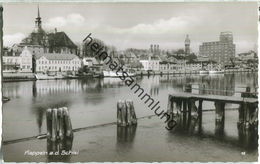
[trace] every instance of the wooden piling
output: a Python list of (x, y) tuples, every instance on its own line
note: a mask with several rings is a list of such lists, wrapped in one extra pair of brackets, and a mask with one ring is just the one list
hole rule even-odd
[(130, 100), (130, 108), (131, 120), (132, 124), (137, 124), (137, 119), (134, 107), (134, 105), (132, 100)]
[(47, 109), (46, 114), (47, 135), (47, 139), (53, 141), (62, 140), (66, 137), (72, 138), (73, 136), (71, 121), (69, 115), (67, 106), (62, 108), (56, 109), (57, 108), (51, 109)]
[(51, 139), (52, 141), (56, 141), (57, 135), (57, 110), (55, 107), (52, 112), (52, 135)]
[(71, 120), (69, 116), (68, 108), (67, 107), (63, 107), (64, 118), (65, 122), (65, 133), (66, 137), (68, 137), (72, 138), (73, 136), (72, 127)]
[(47, 134), (47, 138), (50, 139), (52, 135), (52, 111), (49, 107), (49, 109), (47, 109), (46, 114), (46, 120)]
[(117, 103), (117, 125), (122, 126), (134, 125), (137, 124), (137, 120), (134, 108), (134, 105), (132, 100), (128, 100), (124, 101), (120, 100)]
[(225, 103), (220, 101), (216, 101), (215, 104), (216, 109), (215, 118), (215, 134), (221, 136), (222, 136), (224, 132), (224, 128), (225, 112)]
[(203, 100), (199, 100), (198, 113), (199, 124), (198, 131), (200, 133), (202, 133), (202, 106)]
[(61, 139), (61, 141), (64, 137), (64, 119), (63, 108), (59, 108), (58, 111), (58, 127), (59, 125), (58, 134), (59, 139)]

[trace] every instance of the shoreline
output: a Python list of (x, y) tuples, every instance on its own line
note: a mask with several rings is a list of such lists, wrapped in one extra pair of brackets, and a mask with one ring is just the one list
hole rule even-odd
[[(160, 71), (148, 73), (147, 71), (142, 71), (137, 74), (136, 75), (135, 77), (139, 76), (140, 77), (145, 76), (164, 75), (202, 75), (202, 76), (209, 75), (218, 75), (234, 73), (254, 73), (258, 71), (259, 70), (248, 70), (236, 71), (233, 70), (229, 71), (225, 71), (224, 73), (216, 74), (201, 74), (197, 71), (190, 71), (184, 72), (180, 71), (170, 72), (162, 72)], [(17, 82), (32, 81), (36, 81), (38, 80), (33, 73), (30, 73), (30, 75), (23, 75), (15, 73), (10, 74), (13, 76), (5, 76), (3, 72), (3, 75), (2, 82), (6, 83), (11, 82)], [(41, 79), (39, 80), (59, 80), (76, 79), (95, 78), (118, 78), (116, 77), (102, 77), (104, 76), (99, 77), (83, 76), (78, 76), (80, 77), (67, 78), (69, 77), (59, 78)]]

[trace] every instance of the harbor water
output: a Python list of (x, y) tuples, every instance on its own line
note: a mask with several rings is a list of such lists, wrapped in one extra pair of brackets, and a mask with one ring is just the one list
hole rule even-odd
[[(2, 93), (11, 100), (3, 104), (3, 141), (9, 141), (38, 135), (46, 133), (46, 120), (45, 113), (48, 108), (56, 108), (68, 106), (73, 129), (78, 128), (104, 124), (116, 121), (116, 102), (119, 100), (132, 99), (134, 103), (137, 118), (153, 115), (154, 114), (142, 100), (127, 86), (118, 78), (90, 78), (84, 79), (43, 80), (20, 82), (9, 82), (3, 83)], [(122, 156), (125, 158), (113, 158), (113, 153), (101, 156), (91, 156), (87, 158), (82, 157), (79, 159), (75, 156), (71, 157), (78, 161), (139, 161), (189, 161), (197, 159), (200, 161), (218, 161), (219, 157), (201, 158), (193, 156), (189, 156), (190, 159), (185, 160), (177, 150), (172, 150), (172, 153), (180, 157), (171, 158), (171, 152), (156, 152), (161, 155), (155, 155), (148, 157), (149, 153), (154, 154), (153, 148), (164, 151), (160, 146), (164, 147), (168, 145), (171, 149), (175, 146), (182, 146), (187, 148), (182, 153), (191, 153), (197, 148), (199, 152), (207, 151), (206, 149), (220, 149), (225, 153), (238, 154), (231, 161), (241, 160), (241, 154), (236, 153), (244, 150), (239, 143), (238, 129), (237, 128), (238, 116), (237, 105), (227, 104), (226, 108), (231, 109), (226, 111), (225, 116), (225, 121), (224, 137), (216, 142), (214, 137), (215, 123), (214, 103), (205, 103), (203, 107), (204, 112), (202, 121), (203, 133), (207, 136), (211, 136), (204, 143), (193, 136), (189, 136), (181, 137), (177, 134), (170, 134), (164, 127), (163, 121), (156, 116), (146, 121), (145, 119), (140, 121), (135, 132), (136, 139), (131, 142), (143, 143), (143, 149), (140, 145), (135, 147), (129, 156)], [(213, 94), (231, 96), (240, 96), (247, 86), (251, 87), (251, 91), (255, 93), (257, 86), (257, 73), (238, 73), (234, 74), (206, 75), (162, 75), (138, 77), (134, 78), (137, 83), (155, 100), (160, 102), (161, 109), (167, 110), (168, 94), (176, 92), (182, 92), (185, 84), (192, 84), (192, 92), (196, 94)], [(107, 128), (103, 127), (93, 131), (91, 138), (98, 137), (103, 145), (107, 145), (107, 151), (116, 151), (113, 149), (109, 150), (112, 138), (115, 137), (116, 127), (112, 126)], [(3, 145), (3, 149), (7, 161), (21, 161), (25, 160), (23, 155), (11, 158), (12, 153), (24, 148), (25, 143)], [(87, 136), (86, 132), (80, 132), (81, 136), (75, 135), (73, 149), (78, 150), (84, 149), (82, 143)], [(119, 143), (122, 144), (115, 149), (118, 151), (129, 151), (132, 149), (129, 143)], [(243, 158), (247, 161), (252, 161), (257, 160), (257, 150), (251, 152), (248, 158)], [(82, 154), (93, 153), (101, 148), (99, 144), (95, 142), (96, 146), (92, 150), (82, 151)], [(43, 141), (34, 140), (32, 144), (35, 149), (40, 146), (42, 150)], [(30, 157), (30, 161), (47, 161), (47, 157)], [(145, 139), (144, 135), (154, 135)], [(227, 142), (231, 144), (227, 147), (223, 146)], [(156, 135), (163, 135), (164, 137), (156, 137)], [(224, 162), (229, 160), (223, 157)], [(201, 148), (197, 146), (199, 141)], [(153, 158), (158, 156), (158, 160)], [(140, 153), (144, 155), (141, 158)]]

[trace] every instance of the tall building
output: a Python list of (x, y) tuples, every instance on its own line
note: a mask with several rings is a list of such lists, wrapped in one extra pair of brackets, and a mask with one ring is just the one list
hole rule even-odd
[(219, 41), (207, 42), (202, 43), (199, 48), (199, 54), (202, 56), (206, 56), (210, 58), (208, 59), (215, 61), (223, 66), (228, 65), (230, 61), (234, 56), (235, 58), (235, 45), (233, 42), (233, 36), (232, 32), (221, 32), (220, 34)]
[(190, 54), (190, 42), (189, 35), (186, 35), (185, 44), (185, 54), (188, 55)]

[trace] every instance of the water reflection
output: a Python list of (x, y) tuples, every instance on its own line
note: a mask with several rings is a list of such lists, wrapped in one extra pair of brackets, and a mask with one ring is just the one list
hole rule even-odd
[(136, 132), (137, 126), (138, 125), (134, 125), (130, 126), (126, 126), (126, 127), (121, 126), (117, 126), (117, 150), (121, 152), (123, 150), (129, 150), (131, 149), (133, 145)]
[[(91, 125), (106, 123), (114, 121), (115, 112), (114, 112), (116, 101), (121, 98), (132, 99), (136, 102), (136, 111), (139, 117), (152, 114), (150, 110), (143, 110), (147, 107), (138, 102), (138, 98), (132, 96), (128, 87), (118, 78), (105, 78), (101, 79), (95, 78), (87, 78), (89, 79), (51, 80), (47, 80), (20, 82), (3, 83), (2, 91), (4, 96), (8, 97), (12, 99), (3, 105), (3, 119), (5, 134), (5, 139), (13, 139), (35, 135), (39, 133), (44, 133), (45, 127), (45, 111), (49, 108), (57, 108), (67, 106), (72, 112), (74, 124), (76, 128)], [(178, 91), (182, 92), (185, 84), (192, 84), (192, 92), (202, 94), (218, 94), (232, 96), (241, 96), (239, 92), (244, 91), (246, 86), (250, 86), (252, 91), (257, 87), (257, 73), (240, 73), (236, 74), (230, 74), (210, 76), (192, 75), (171, 75), (135, 77), (136, 82), (142, 86), (145, 90), (161, 103), (162, 107), (167, 107), (166, 96), (171, 93)], [(31, 130), (25, 134), (12, 122), (17, 122)], [(212, 129), (216, 128), (210, 125), (209, 127), (200, 127), (202, 134), (204, 129)], [(202, 121), (194, 116), (191, 120), (191, 124), (196, 124), (192, 122)], [(238, 132), (236, 128), (231, 132), (233, 136), (238, 136)], [(212, 104), (205, 104), (207, 109), (214, 107)], [(200, 128), (195, 125), (195, 131)], [(16, 116), (18, 109), (20, 113)], [(106, 117), (99, 117), (102, 115), (106, 115)]]
[(71, 157), (71, 154), (72, 156), (74, 152), (72, 151), (73, 139), (74, 138), (66, 138), (60, 141), (52, 141), (49, 139), (47, 139), (47, 143), (48, 161), (46, 162), (69, 162)]
[[(238, 137), (228, 136), (225, 130), (225, 111), (214, 111), (215, 115), (218, 115), (214, 121), (215, 123), (214, 132), (213, 134), (208, 131), (203, 130), (204, 126), (202, 122), (203, 116), (205, 117), (205, 114), (203, 115), (204, 112), (199, 110), (195, 103), (185, 103), (185, 99), (183, 102), (180, 102), (180, 99), (176, 99), (174, 105), (175, 110), (169, 112), (176, 123), (176, 125), (173, 130), (170, 131), (169, 136), (177, 134), (181, 134), (197, 136), (202, 137), (210, 137), (219, 140), (223, 142), (231, 143), (231, 144), (239, 146), (248, 151), (255, 150), (258, 146), (258, 127), (254, 125), (250, 126), (246, 126), (238, 122), (237, 127)], [(196, 107), (191, 107), (192, 104)], [(171, 141), (170, 137), (168, 141)]]

